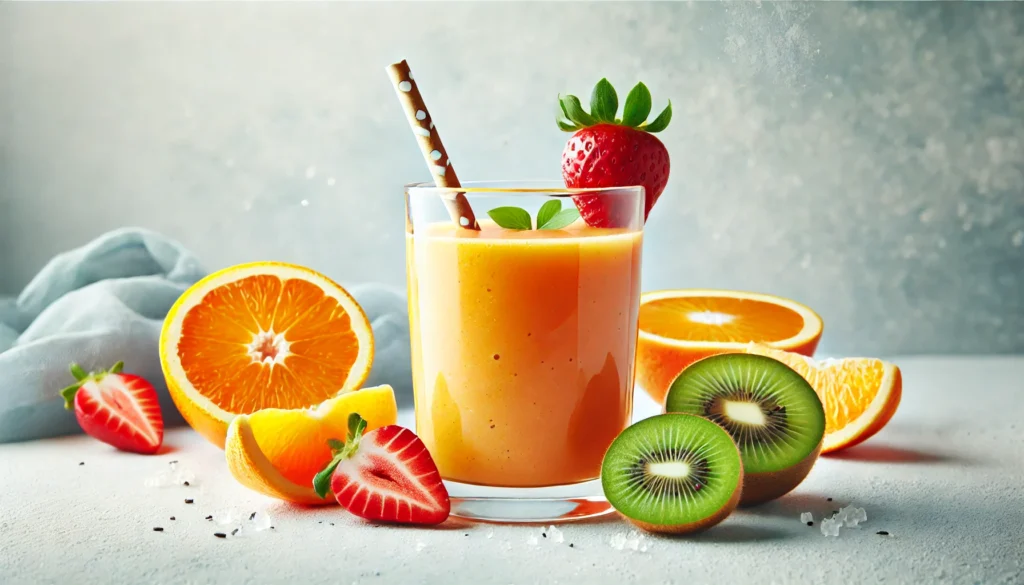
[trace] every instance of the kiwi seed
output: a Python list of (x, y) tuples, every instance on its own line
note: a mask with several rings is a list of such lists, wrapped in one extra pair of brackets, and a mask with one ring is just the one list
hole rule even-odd
[(760, 355), (735, 353), (711, 356), (695, 362), (682, 371), (670, 387), (665, 403), (666, 411), (693, 414), (704, 417), (722, 426), (735, 440), (742, 457), (745, 475), (740, 506), (754, 505), (777, 498), (792, 490), (807, 476), (819, 454), (825, 429), (825, 416), (821, 402), (811, 386), (800, 374), (778, 360)]
[(722, 427), (701, 417), (681, 414), (665, 414), (643, 420), (627, 428), (613, 442), (605, 454), (602, 464), (601, 481), (606, 498), (613, 507), (634, 524), (648, 531), (681, 534), (710, 528), (728, 516), (738, 505), (743, 479), (743, 468), (736, 445)]

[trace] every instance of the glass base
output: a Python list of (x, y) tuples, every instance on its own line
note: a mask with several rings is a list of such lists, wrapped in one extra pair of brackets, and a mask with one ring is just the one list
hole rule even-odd
[(537, 488), (519, 488), (491, 487), (459, 483), (445, 480), (445, 484), (451, 499), (451, 516), (481, 522), (504, 523), (555, 523), (575, 521), (611, 513), (613, 509), (603, 496), (600, 481), (596, 480), (569, 485)]

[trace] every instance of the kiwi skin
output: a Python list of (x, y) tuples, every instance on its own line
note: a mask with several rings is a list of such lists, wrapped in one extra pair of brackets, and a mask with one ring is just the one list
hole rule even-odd
[(739, 507), (752, 507), (776, 499), (791, 491), (801, 483), (810, 472), (819, 455), (823, 442), (819, 442), (818, 446), (802, 460), (796, 464), (786, 469), (771, 473), (745, 474), (743, 482), (742, 495), (739, 502)]

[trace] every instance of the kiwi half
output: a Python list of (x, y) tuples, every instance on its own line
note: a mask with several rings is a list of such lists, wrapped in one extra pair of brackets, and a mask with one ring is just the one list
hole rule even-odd
[(738, 506), (743, 479), (743, 467), (736, 445), (726, 431), (715, 423), (700, 417), (681, 414), (665, 414), (643, 420), (627, 428), (612, 442), (603, 459), (601, 477), (605, 497), (614, 508), (638, 527), (655, 532), (682, 534), (706, 529), (720, 522)]
[(808, 382), (793, 369), (773, 358), (750, 354), (720, 354), (697, 361), (684, 369), (671, 386), (664, 406), (667, 412), (700, 415), (720, 425), (734, 438), (741, 454), (745, 473), (741, 506), (755, 505), (780, 497), (793, 489), (808, 475), (820, 451), (825, 428), (825, 414), (820, 400)]

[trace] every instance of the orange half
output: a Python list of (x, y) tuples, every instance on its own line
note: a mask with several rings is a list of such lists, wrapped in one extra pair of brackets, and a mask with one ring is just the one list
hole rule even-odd
[(792, 300), (765, 294), (725, 290), (695, 289), (680, 289), (642, 293), (639, 315), (639, 336), (637, 348), (637, 383), (657, 402), (662, 403), (672, 382), (685, 367), (702, 358), (721, 353), (743, 352), (749, 342), (754, 342), (807, 355), (812, 355), (822, 334), (823, 326), (821, 318), (811, 309)]
[(228, 425), (236, 415), (248, 414), (267, 408), (296, 409), (314, 406), (338, 394), (361, 387), (370, 370), (373, 352), (372, 329), (360, 306), (341, 286), (311, 269), (283, 263), (263, 262), (234, 266), (207, 276), (181, 295), (165, 319), (160, 342), (161, 365), (173, 400), (188, 423), (213, 444), (223, 447)]
[(802, 355), (774, 349), (759, 344), (751, 344), (745, 351), (774, 358), (786, 364), (799, 373), (812, 385), (822, 402), (826, 416), (826, 428), (821, 452), (826, 453), (835, 451), (861, 443), (882, 429), (893, 416), (900, 402), (902, 393), (902, 377), (899, 368), (893, 364), (872, 358), (858, 358), (830, 359), (817, 361)]

